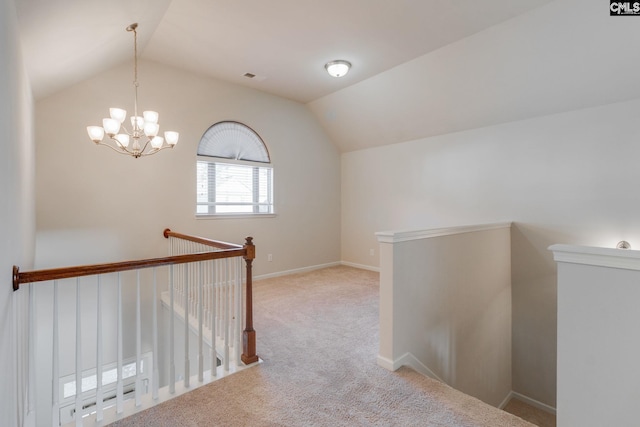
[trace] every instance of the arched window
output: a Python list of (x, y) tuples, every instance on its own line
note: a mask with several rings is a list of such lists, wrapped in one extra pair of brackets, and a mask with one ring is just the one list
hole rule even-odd
[(241, 123), (233, 121), (223, 121), (213, 125), (204, 133), (199, 143), (197, 153), (197, 198), (196, 215), (222, 215), (273, 214), (273, 173), (267, 148), (261, 137), (249, 127)]

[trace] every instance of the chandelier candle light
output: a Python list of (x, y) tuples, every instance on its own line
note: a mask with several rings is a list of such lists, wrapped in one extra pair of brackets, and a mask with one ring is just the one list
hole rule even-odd
[[(127, 116), (127, 111), (119, 108), (110, 108), (110, 118), (103, 118), (103, 126), (88, 126), (87, 131), (91, 140), (98, 145), (104, 145), (121, 154), (126, 154), (137, 158), (157, 153), (166, 148), (172, 148), (178, 143), (179, 133), (172, 131), (164, 131), (164, 137), (158, 136), (159, 128), (158, 120), (159, 114), (154, 111), (144, 111), (141, 117), (138, 113), (137, 90), (139, 86), (137, 76), (137, 23), (133, 23), (125, 29), (134, 34), (134, 115), (130, 117), (132, 132), (127, 131), (123, 124)], [(102, 142), (105, 134), (110, 138), (106, 142)]]

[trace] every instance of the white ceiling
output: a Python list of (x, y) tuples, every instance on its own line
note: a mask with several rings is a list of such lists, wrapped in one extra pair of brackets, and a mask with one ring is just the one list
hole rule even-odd
[[(454, 138), (456, 132), (503, 124), (640, 98), (640, 85), (635, 84), (640, 68), (640, 50), (631, 47), (633, 40), (640, 40), (640, 17), (611, 17), (603, 0), (555, 0), (543, 6), (405, 63), (307, 104), (341, 152), (345, 152), (444, 135)], [(603, 144), (615, 135), (603, 135)]]
[[(221, 0), (16, 0), (26, 66), (36, 98), (44, 97), (130, 59), (132, 55), (132, 36), (124, 30), (130, 23), (139, 22), (138, 40), (141, 57), (209, 76), (255, 88), (290, 99), (306, 103), (357, 83), (552, 1), (549, 0)], [(327, 61), (344, 58), (354, 64), (347, 77), (339, 79), (328, 76), (323, 67)], [(246, 72), (256, 74), (254, 80), (243, 77)]]

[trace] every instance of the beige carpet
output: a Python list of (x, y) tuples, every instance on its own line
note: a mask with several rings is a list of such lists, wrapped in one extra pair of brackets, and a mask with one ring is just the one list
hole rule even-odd
[(556, 416), (553, 414), (532, 406), (513, 397), (504, 408), (504, 410), (520, 417), (530, 422), (539, 427), (556, 427)]
[(255, 282), (254, 319), (258, 338), (258, 353), (264, 362), (257, 366), (233, 375), (160, 405), (115, 423), (115, 426), (472, 426), (533, 426), (522, 419), (492, 407), (406, 368), (391, 372), (377, 366), (378, 338), (378, 274), (347, 267), (335, 267), (306, 273)]

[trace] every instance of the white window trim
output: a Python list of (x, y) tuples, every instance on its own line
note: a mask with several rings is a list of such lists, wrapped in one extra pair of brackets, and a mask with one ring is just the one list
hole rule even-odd
[(262, 218), (272, 218), (277, 217), (277, 213), (253, 213), (239, 214), (241, 213), (234, 214), (230, 214), (220, 213), (216, 214), (206, 213), (196, 213), (195, 218), (199, 220), (212, 220), (235, 219), (239, 219)]
[[(265, 213), (250, 212), (244, 213), (199, 213), (195, 212), (195, 218), (204, 220), (221, 219), (239, 219), (262, 218), (272, 218), (277, 217), (275, 201), (275, 195), (274, 193), (272, 208), (273, 212)], [(197, 162), (202, 161), (212, 163), (222, 163), (243, 165), (253, 167), (257, 167), (270, 168), (274, 171), (274, 165), (271, 163), (265, 163), (257, 162), (206, 156), (196, 156)], [(272, 186), (273, 184), (273, 177), (272, 175)]]
[(223, 158), (219, 157), (203, 156), (196, 156), (198, 161), (204, 161), (214, 163), (223, 163), (236, 164), (249, 166), (256, 167), (254, 166), (263, 167), (267, 167), (274, 168), (273, 163), (266, 163), (249, 161), (232, 159)]

